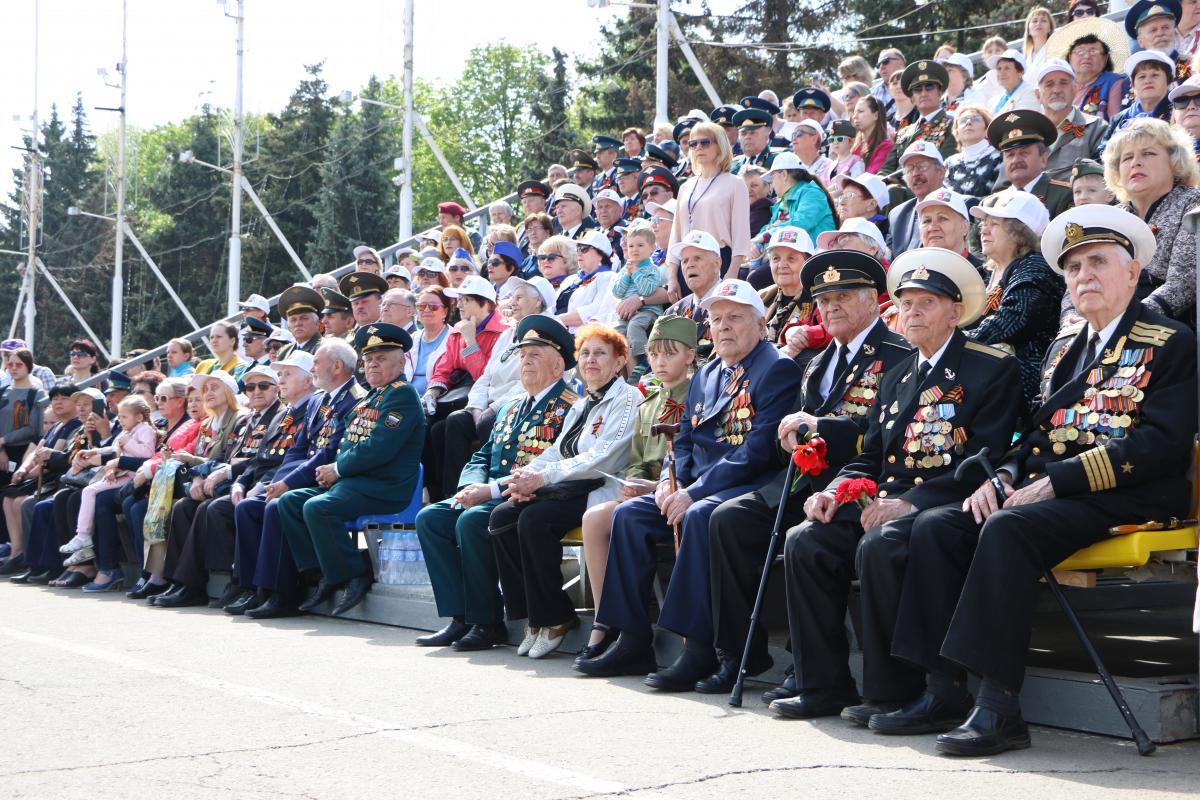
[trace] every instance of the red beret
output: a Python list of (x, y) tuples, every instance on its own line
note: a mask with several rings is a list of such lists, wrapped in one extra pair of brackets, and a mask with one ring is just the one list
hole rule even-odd
[(455, 202), (446, 202), (438, 204), (438, 209), (439, 213), (447, 213), (461, 217), (465, 216), (467, 212), (467, 209)]

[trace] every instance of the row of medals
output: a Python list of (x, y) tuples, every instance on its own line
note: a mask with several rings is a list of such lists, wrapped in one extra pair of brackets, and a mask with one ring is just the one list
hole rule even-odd
[(1063, 455), (1066, 451), (1066, 443), (1073, 442), (1088, 445), (1106, 441), (1111, 437), (1120, 437), (1133, 421), (1133, 417), (1125, 412), (1136, 410), (1137, 404), (1144, 400), (1144, 392), (1133, 383), (1142, 378), (1145, 371), (1145, 366), (1136, 367), (1128, 366), (1120, 369), (1115, 376), (1116, 382), (1127, 381), (1119, 387), (1101, 388), (1089, 387), (1084, 393), (1084, 401), (1076, 403), (1073, 407), (1056, 412), (1055, 417), (1061, 414), (1065, 417), (1064, 424), (1051, 430), (1048, 435), (1055, 455)]
[[(940, 450), (948, 445), (952, 438), (953, 426), (949, 419), (939, 417), (934, 405), (927, 405), (918, 412), (919, 419), (909, 425), (906, 431), (907, 441), (904, 447), (909, 454), (905, 459), (904, 464), (907, 469), (912, 469), (919, 465), (923, 468), (951, 465), (952, 459), (950, 452), (929, 452), (934, 449)], [(916, 454), (922, 451), (926, 453), (918, 458)], [(961, 453), (961, 444), (957, 448)]]
[(877, 395), (877, 383), (878, 379), (876, 373), (868, 372), (846, 393), (842, 408), (846, 414), (855, 415), (863, 415), (869, 413), (873, 401)]
[(750, 393), (745, 388), (733, 397), (723, 424), (726, 442), (735, 446), (743, 443), (752, 426), (751, 419), (752, 414)]

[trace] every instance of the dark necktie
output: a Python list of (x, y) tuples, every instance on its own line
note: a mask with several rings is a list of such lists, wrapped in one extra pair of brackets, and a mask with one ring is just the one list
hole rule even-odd
[(838, 353), (834, 376), (835, 380), (844, 373), (848, 366), (849, 356), (848, 346), (843, 344), (838, 349)]
[(1091, 334), (1080, 362), (1075, 372), (1076, 375), (1083, 373), (1086, 369), (1096, 358), (1099, 347), (1099, 332)]
[(534, 404), (535, 398), (532, 396), (526, 398), (521, 408), (520, 414), (520, 418), (523, 418), (529, 414)]
[(917, 383), (918, 387), (923, 386), (932, 368), (930, 362), (926, 361), (921, 363), (918, 369), (918, 379)]

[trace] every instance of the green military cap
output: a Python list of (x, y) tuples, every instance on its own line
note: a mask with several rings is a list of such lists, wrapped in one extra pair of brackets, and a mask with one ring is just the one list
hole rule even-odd
[(514, 348), (530, 346), (544, 346), (553, 348), (561, 355), (568, 370), (576, 365), (574, 350), (575, 344), (573, 335), (557, 320), (547, 315), (535, 314), (524, 317), (518, 325), (514, 338)]
[(377, 322), (358, 329), (355, 335), (354, 346), (363, 355), (377, 351), (396, 349), (401, 349), (407, 352), (412, 348), (412, 337), (401, 327), (389, 323)]
[(284, 291), (280, 296), (278, 306), (281, 314), (285, 319), (293, 313), (315, 313), (319, 315), (324, 308), (325, 303), (320, 293), (306, 285), (295, 285)]
[(901, 76), (901, 88), (906, 96), (911, 96), (913, 86), (928, 83), (934, 83), (945, 89), (948, 84), (948, 73), (943, 65), (933, 60), (921, 60), (908, 65), (904, 70)]
[(987, 136), (990, 143), (999, 151), (1040, 141), (1048, 147), (1054, 144), (1058, 136), (1058, 129), (1049, 118), (1037, 111), (1025, 109), (1011, 111), (996, 117), (988, 127)]
[(697, 348), (698, 338), (696, 323), (692, 319), (672, 314), (659, 317), (655, 322), (648, 338), (647, 344), (660, 340), (672, 340), (677, 341), (692, 349)]
[(571, 162), (571, 169), (577, 169), (581, 168), (593, 170), (598, 170), (599, 166), (595, 158), (589, 153), (582, 149), (577, 148), (571, 150), (569, 154), (569, 159)]
[(340, 312), (351, 313), (351, 307), (350, 299), (341, 293), (329, 288), (322, 288), (321, 292), (324, 298), (324, 307), (321, 313), (322, 316)]
[(343, 276), (338, 283), (342, 294), (351, 301), (372, 294), (383, 294), (390, 288), (385, 278), (370, 272), (356, 271)]
[(1071, 181), (1089, 175), (1104, 176), (1104, 169), (1103, 165), (1093, 159), (1081, 158), (1075, 161), (1071, 171)]

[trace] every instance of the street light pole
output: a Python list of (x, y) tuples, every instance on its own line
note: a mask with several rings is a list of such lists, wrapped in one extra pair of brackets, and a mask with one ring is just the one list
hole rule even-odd
[(24, 338), (30, 348), (35, 346), (35, 273), (37, 258), (37, 237), (40, 226), (42, 191), (42, 171), (38, 147), (39, 133), (37, 96), (38, 82), (39, 40), (39, 1), (34, 0), (34, 59), (33, 72), (34, 98), (32, 118), (31, 146), (28, 153), (26, 186), (27, 192), (27, 232), (28, 236), (27, 259), (24, 281), (25, 306), (24, 313)]
[(668, 0), (658, 0), (656, 32), (657, 36), (656, 59), (656, 126), (669, 123), (668, 108), (668, 69), (669, 27), (671, 14)]
[(240, 298), (241, 246), (240, 228), (241, 224), (241, 203), (243, 140), (243, 71), (244, 36), (244, 0), (237, 0), (237, 12), (235, 17), (237, 28), (237, 56), (235, 102), (233, 116), (232, 148), (233, 152), (232, 182), (231, 229), (229, 245), (229, 268), (227, 298), (227, 314), (231, 316), (237, 314)]
[(116, 197), (116, 224), (114, 254), (114, 272), (112, 282), (112, 304), (110, 338), (111, 342), (110, 351), (118, 356), (122, 353), (123, 307), (123, 257), (125, 217), (126, 171), (126, 107), (127, 85), (127, 0), (122, 0), (122, 55), (119, 67), (120, 76), (119, 132)]
[(414, 0), (406, 0), (404, 14), (405, 41), (404, 48), (404, 76), (403, 80), (404, 102), (404, 117), (402, 135), (402, 183), (400, 187), (399, 232), (399, 241), (407, 240), (412, 234), (413, 198), (413, 172), (412, 143), (414, 110), (413, 95), (414, 67)]

